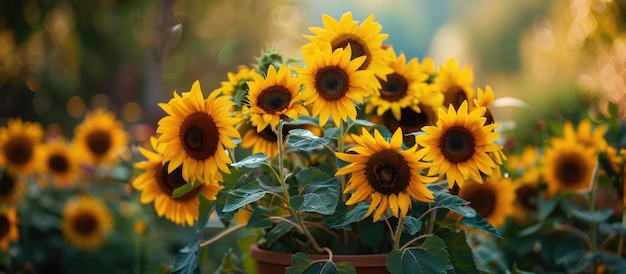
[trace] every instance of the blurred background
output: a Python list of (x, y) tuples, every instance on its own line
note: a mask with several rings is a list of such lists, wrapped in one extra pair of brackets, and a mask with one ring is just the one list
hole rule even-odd
[[(141, 132), (153, 132), (157, 122), (164, 114), (156, 104), (170, 100), (173, 91), (187, 91), (195, 80), (199, 80), (205, 94), (219, 87), (228, 72), (236, 72), (238, 65), (251, 65), (264, 49), (277, 49), (287, 58), (300, 59), (299, 47), (308, 41), (303, 37), (311, 26), (322, 26), (322, 13), (338, 18), (346, 11), (352, 11), (355, 20), (362, 21), (373, 12), (389, 37), (385, 42), (412, 58), (432, 57), (437, 66), (454, 57), (461, 66), (471, 66), (475, 76), (473, 87), (491, 85), (497, 98), (512, 97), (522, 101), (503, 100), (495, 111), (497, 119), (518, 132), (521, 140), (540, 119), (574, 117), (581, 102), (587, 102), (602, 111), (608, 101), (617, 103), (621, 117), (625, 116), (626, 45), (623, 14), (626, 1), (595, 0), (513, 1), (485, 0), (403, 0), (381, 1), (376, 0), (310, 1), (276, 0), (261, 1), (251, 0), (206, 1), (202, 0), (107, 0), (93, 1), (71, 0), (0, 0), (0, 125), (5, 125), (7, 119), (17, 117), (41, 123), (45, 127), (58, 127), (69, 136), (88, 110), (103, 107), (115, 112), (132, 133), (134, 128), (148, 129)], [(162, 244), (164, 256), (155, 255), (143, 263), (152, 272), (161, 262), (170, 263), (177, 250), (186, 243), (184, 237), (169, 237), (170, 245)], [(135, 142), (145, 141), (149, 134), (133, 134)]]

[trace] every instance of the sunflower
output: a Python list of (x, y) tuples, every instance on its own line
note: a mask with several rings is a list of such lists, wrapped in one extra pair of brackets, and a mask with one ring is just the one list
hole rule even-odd
[(350, 58), (352, 49), (350, 45), (345, 48), (339, 48), (331, 52), (330, 44), (326, 43), (324, 51), (316, 48), (310, 52), (303, 54), (307, 67), (296, 69), (304, 83), (305, 88), (303, 92), (312, 103), (312, 116), (319, 116), (320, 126), (324, 126), (331, 116), (335, 124), (339, 125), (340, 121), (355, 120), (358, 111), (355, 103), (363, 103), (364, 99), (376, 89), (378, 83), (370, 70), (357, 70), (366, 57)]
[(190, 92), (184, 92), (181, 97), (174, 91), (174, 97), (166, 104), (162, 103), (158, 105), (169, 115), (159, 120), (156, 132), (161, 134), (158, 138), (158, 146), (163, 148), (158, 150), (163, 153), (162, 164), (168, 163), (168, 174), (182, 166), (182, 175), (189, 183), (197, 179), (207, 184), (218, 184), (222, 179), (221, 171), (229, 173), (228, 165), (232, 162), (224, 148), (233, 148), (237, 145), (230, 138), (240, 138), (239, 132), (233, 127), (240, 120), (230, 116), (232, 103), (226, 96), (218, 96), (219, 92), (213, 92), (204, 100), (199, 81), (194, 81)]
[[(370, 118), (370, 121), (376, 124), (385, 126), (389, 131), (393, 132), (399, 128), (406, 134), (422, 131), (422, 127), (436, 124), (437, 118), (437, 108), (420, 103), (418, 106), (420, 108), (420, 112), (416, 112), (411, 108), (401, 108), (401, 119), (397, 120), (391, 111), (387, 111), (381, 116), (375, 115)], [(405, 144), (414, 143), (415, 139), (413, 135), (405, 135), (404, 140)]]
[(515, 190), (510, 179), (486, 178), (483, 183), (479, 183), (472, 180), (468, 181), (460, 190), (458, 194), (459, 197), (469, 202), (471, 207), (481, 216), (485, 218), (490, 224), (497, 228), (504, 224), (506, 217), (512, 213), (513, 208), (513, 204), (515, 200)]
[(111, 213), (103, 201), (97, 198), (89, 196), (80, 196), (75, 199), (67, 202), (64, 208), (61, 224), (61, 228), (64, 236), (69, 243), (78, 248), (88, 250), (98, 250), (104, 243), (113, 226), (114, 221)]
[[(485, 125), (487, 125), (495, 123), (495, 119), (489, 107), (490, 107), (494, 100), (494, 94), (492, 88), (488, 85), (487, 85), (484, 92), (481, 88), (477, 88), (477, 98), (473, 99), (474, 107), (478, 108), (483, 107), (485, 108), (485, 112), (483, 115), (486, 119)], [(497, 151), (489, 154), (493, 158), (497, 165), (502, 165), (504, 161), (508, 159), (501, 149)], [(496, 166), (494, 169), (495, 175), (497, 177), (501, 177), (500, 167)]]
[(571, 121), (565, 121), (563, 129), (565, 139), (571, 139), (583, 144), (588, 147), (590, 147), (597, 151), (602, 151), (606, 149), (607, 143), (604, 137), (606, 130), (605, 126), (602, 124), (598, 125), (595, 130), (592, 129), (592, 125), (590, 119), (582, 119), (578, 125), (577, 129), (575, 131)]
[(381, 216), (386, 216), (389, 208), (395, 217), (401, 216), (405, 217), (411, 205), (411, 198), (425, 202), (432, 202), (434, 197), (424, 184), (432, 182), (437, 178), (421, 176), (420, 171), (425, 168), (430, 167), (428, 163), (421, 161), (425, 151), (417, 151), (417, 145), (403, 151), (402, 146), (402, 133), (400, 129), (396, 130), (389, 142), (375, 129), (373, 137), (364, 127), (360, 136), (352, 135), (357, 145), (347, 150), (348, 153), (335, 153), (338, 158), (349, 163), (349, 164), (337, 170), (336, 175), (352, 174), (343, 193), (352, 193), (345, 205), (350, 205), (365, 201), (371, 201), (366, 216), (370, 216), (375, 209), (374, 221), (379, 220)]
[(24, 122), (19, 118), (8, 120), (8, 127), (0, 127), (0, 167), (4, 167), (11, 173), (15, 175), (20, 174), (30, 174), (35, 171), (40, 151), (40, 145), (44, 134), (44, 130), (39, 123), (31, 122)]
[(13, 206), (9, 208), (4, 208), (0, 209), (0, 249), (6, 251), (8, 250), (10, 242), (19, 240), (19, 233), (17, 225), (18, 220), (17, 217), (17, 210)]
[(309, 30), (316, 35), (303, 35), (311, 42), (303, 46), (302, 50), (306, 52), (312, 52), (314, 48), (325, 49), (327, 43), (330, 43), (333, 51), (339, 48), (346, 48), (348, 45), (353, 49), (350, 51), (352, 59), (364, 56), (365, 60), (359, 64), (358, 70), (370, 70), (378, 77), (382, 79), (394, 71), (388, 65), (389, 61), (393, 59), (393, 52), (386, 50), (383, 46), (383, 41), (388, 38), (389, 34), (380, 34), (382, 27), (378, 22), (374, 22), (374, 13), (367, 17), (360, 25), (354, 20), (351, 12), (345, 12), (338, 21), (326, 14), (323, 15), (323, 22), (324, 28), (316, 27), (310, 27)]
[(297, 77), (292, 77), (292, 70), (283, 63), (277, 72), (274, 66), (270, 65), (267, 74), (265, 78), (259, 74), (253, 74), (254, 80), (248, 82), (249, 91), (248, 94), (248, 101), (250, 104), (250, 111), (252, 125), (257, 127), (257, 132), (260, 132), (269, 125), (272, 128), (276, 128), (280, 120), (286, 117), (297, 120), (299, 115), (308, 116), (308, 110), (303, 106), (307, 103), (301, 92), (300, 94), (301, 80)]
[(72, 186), (75, 184), (76, 180), (81, 173), (81, 169), (78, 156), (75, 151), (70, 148), (64, 141), (55, 141), (44, 144), (42, 160), (40, 163), (41, 167), (39, 168), (45, 173), (43, 174), (51, 175), (55, 186), (59, 188), (67, 188)]
[(444, 95), (443, 106), (447, 108), (450, 103), (457, 109), (459, 108), (462, 102), (469, 100), (474, 97), (474, 92), (471, 86), (474, 78), (472, 70), (466, 66), (461, 70), (455, 59), (449, 59), (444, 65), (440, 66), (438, 75), (435, 79), (435, 83)]
[(379, 79), (381, 87), (378, 91), (371, 96), (365, 110), (366, 113), (369, 113), (376, 109), (376, 115), (381, 115), (389, 109), (396, 120), (400, 120), (402, 108), (411, 108), (415, 113), (420, 113), (419, 102), (418, 98), (421, 93), (428, 89), (426, 82), (429, 76), (419, 70), (419, 64), (417, 58), (412, 58), (407, 64), (405, 55), (402, 53), (389, 63), (394, 72), (387, 75), (385, 80)]
[[(184, 168), (180, 166), (171, 172), (168, 171), (168, 163), (163, 164), (161, 155), (143, 148), (139, 148), (140, 153), (146, 157), (148, 161), (135, 163), (135, 167), (144, 171), (132, 181), (132, 186), (141, 192), (140, 201), (143, 204), (154, 203), (154, 208), (159, 217), (164, 217), (178, 225), (187, 225), (192, 226), (199, 217), (199, 198), (198, 194), (201, 193), (210, 200), (215, 200), (218, 191), (224, 187), (218, 184), (201, 184), (180, 197), (173, 197), (174, 190), (188, 183), (182, 176), (182, 172)], [(155, 151), (157, 144), (156, 138), (151, 138), (151, 145)]]
[(74, 143), (78, 154), (85, 158), (83, 160), (90, 164), (95, 165), (107, 163), (114, 163), (118, 161), (118, 157), (126, 147), (128, 138), (121, 122), (117, 120), (114, 113), (101, 109), (97, 109), (88, 113), (83, 121), (75, 128)]
[(238, 67), (237, 73), (229, 72), (227, 73), (228, 81), (222, 81), (220, 91), (225, 95), (231, 98), (231, 99), (235, 104), (236, 109), (240, 112), (244, 112), (248, 107), (245, 99), (248, 92), (248, 87), (247, 82), (254, 80), (253, 76), (255, 73), (255, 69), (243, 65)]
[(537, 180), (528, 180), (523, 177), (513, 181), (513, 186), (515, 190), (515, 200), (513, 204), (513, 211), (511, 214), (511, 216), (518, 220), (523, 220), (527, 219), (528, 215), (535, 214), (538, 212), (539, 202), (539, 197), (540, 192), (539, 185)]
[(574, 140), (565, 138), (553, 138), (544, 156), (541, 161), (543, 167), (542, 174), (548, 186), (548, 196), (552, 196), (560, 192), (567, 191), (584, 191), (589, 190), (592, 184), (593, 177), (597, 162), (597, 155), (593, 148), (578, 143)]
[(5, 170), (0, 170), (0, 204), (10, 205), (12, 206), (17, 204), (21, 201), (24, 188), (21, 181), (19, 181), (17, 177), (9, 173)]
[(429, 175), (437, 174), (441, 175), (445, 174), (451, 189), (456, 182), (461, 188), (465, 178), (470, 178), (478, 182), (482, 182), (481, 172), (490, 176), (497, 165), (488, 153), (500, 151), (503, 147), (493, 142), (501, 135), (493, 131), (499, 124), (485, 125), (486, 120), (483, 116), (485, 110), (483, 106), (468, 113), (468, 104), (465, 100), (460, 106), (458, 111), (451, 105), (446, 112), (443, 108), (439, 108), (437, 126), (426, 126), (421, 129), (427, 134), (416, 136), (416, 140), (427, 152), (423, 160), (432, 161), (433, 166), (429, 171)]

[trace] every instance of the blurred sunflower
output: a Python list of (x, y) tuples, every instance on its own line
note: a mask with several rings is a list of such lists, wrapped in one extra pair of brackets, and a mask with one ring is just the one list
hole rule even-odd
[(511, 215), (513, 208), (513, 204), (515, 200), (515, 190), (510, 179), (503, 179), (488, 177), (481, 183), (470, 180), (460, 188), (458, 195), (461, 198), (469, 202), (471, 207), (481, 216), (485, 218), (492, 225), (497, 228), (504, 224), (507, 216)]
[(71, 200), (66, 203), (63, 211), (63, 215), (61, 223), (61, 228), (64, 236), (68, 242), (77, 248), (88, 250), (98, 250), (103, 244), (113, 226), (114, 221), (110, 211), (104, 203), (98, 198), (87, 196), (79, 196), (75, 199)]
[(352, 193), (345, 205), (350, 205), (365, 201), (372, 201), (365, 216), (370, 216), (375, 209), (374, 221), (379, 220), (381, 216), (386, 216), (390, 208), (394, 217), (400, 216), (405, 217), (411, 205), (411, 198), (425, 202), (433, 202), (434, 196), (424, 184), (435, 181), (436, 177), (425, 177), (420, 174), (420, 170), (429, 167), (428, 163), (420, 161), (426, 151), (417, 151), (417, 145), (403, 151), (402, 146), (402, 131), (398, 128), (388, 142), (376, 129), (373, 136), (363, 128), (360, 136), (352, 135), (357, 145), (351, 148), (345, 153), (335, 153), (338, 158), (349, 163), (336, 171), (336, 176), (350, 174), (352, 175), (343, 193)]
[[(174, 190), (188, 183), (182, 176), (183, 167), (180, 166), (171, 172), (168, 171), (168, 163), (163, 164), (161, 154), (147, 150), (143, 148), (139, 148), (140, 153), (146, 157), (147, 161), (134, 163), (134, 166), (144, 171), (132, 181), (132, 186), (141, 192), (140, 201), (143, 204), (154, 203), (154, 208), (159, 217), (164, 217), (178, 225), (182, 226), (187, 225), (192, 226), (199, 217), (199, 193), (202, 193), (208, 200), (215, 200), (217, 193), (223, 186), (216, 184), (202, 184), (192, 189), (183, 195), (178, 197), (173, 196)], [(157, 142), (156, 138), (151, 138), (152, 149), (156, 151)]]
[(603, 151), (607, 148), (607, 143), (604, 137), (606, 130), (604, 123), (599, 125), (593, 130), (591, 122), (589, 119), (582, 119), (579, 123), (575, 131), (571, 121), (566, 121), (563, 128), (564, 138), (569, 139), (575, 140), (575, 142), (583, 144), (587, 147), (591, 147), (596, 151)]
[(428, 88), (426, 82), (429, 76), (419, 70), (419, 64), (417, 58), (412, 58), (407, 64), (405, 55), (402, 53), (398, 56), (393, 58), (390, 63), (393, 72), (387, 75), (385, 80), (379, 79), (382, 87), (370, 97), (365, 109), (366, 114), (376, 110), (376, 115), (381, 115), (389, 109), (396, 120), (401, 120), (402, 108), (411, 108), (415, 113), (420, 113), (419, 102), (419, 95)]
[(589, 190), (592, 184), (594, 172), (597, 164), (597, 155), (592, 147), (588, 147), (571, 139), (554, 138), (550, 141), (550, 145), (546, 150), (545, 154), (541, 160), (543, 167), (542, 174), (548, 188), (548, 196), (552, 196), (558, 193), (566, 191), (585, 191)]
[(537, 213), (539, 204), (540, 192), (538, 181), (534, 181), (526, 180), (523, 177), (513, 181), (513, 186), (515, 190), (515, 200), (513, 204), (513, 210), (511, 216), (519, 221), (527, 220), (529, 216)]
[(364, 57), (351, 58), (353, 48), (349, 45), (345, 48), (339, 48), (331, 52), (330, 44), (326, 43), (323, 50), (316, 48), (309, 52), (302, 53), (306, 63), (306, 67), (295, 68), (304, 84), (305, 88), (303, 92), (312, 104), (312, 116), (319, 116), (319, 126), (324, 126), (331, 116), (336, 125), (340, 125), (340, 121), (355, 120), (357, 113), (357, 107), (355, 103), (360, 103), (377, 88), (378, 83), (370, 70), (358, 70), (358, 68), (366, 58)]
[(112, 163), (117, 162), (120, 155), (126, 147), (128, 138), (121, 122), (117, 120), (114, 113), (101, 109), (97, 109), (88, 113), (82, 123), (75, 127), (74, 143), (77, 155), (81, 155), (83, 161), (93, 165)]
[(16, 176), (10, 174), (5, 170), (0, 170), (0, 203), (3, 204), (13, 206), (17, 204), (21, 201), (24, 189), (22, 182), (18, 180)]
[(15, 175), (22, 174), (31, 174), (36, 170), (38, 159), (40, 152), (40, 145), (44, 134), (44, 130), (39, 123), (31, 122), (23, 122), (20, 117), (15, 119), (9, 119), (7, 127), (0, 127), (0, 168), (6, 168), (7, 171)]
[(55, 186), (59, 188), (68, 188), (74, 186), (77, 179), (81, 173), (81, 169), (78, 156), (74, 150), (63, 141), (57, 141), (44, 144), (43, 151), (42, 160), (40, 163), (41, 167), (40, 168), (44, 174), (51, 175)]
[(19, 239), (17, 212), (16, 208), (11, 207), (9, 208), (4, 208), (0, 209), (0, 249), (6, 251), (8, 250), (10, 242), (18, 241)]
[(465, 100), (456, 112), (454, 106), (449, 107), (447, 113), (443, 108), (439, 108), (437, 126), (424, 126), (422, 130), (427, 134), (416, 136), (416, 140), (427, 152), (424, 158), (425, 161), (432, 161), (433, 165), (428, 174), (433, 175), (437, 174), (441, 175), (445, 174), (450, 188), (457, 184), (461, 188), (466, 177), (482, 183), (481, 172), (490, 176), (497, 165), (488, 153), (500, 151), (503, 147), (493, 142), (501, 135), (493, 131), (499, 124), (485, 125), (486, 120), (483, 116), (485, 110), (484, 106), (468, 113), (468, 104)]
[[(461, 70), (458, 65), (455, 59), (449, 59), (445, 64), (440, 66), (437, 77), (435, 79), (435, 83), (444, 95), (443, 105), (446, 109), (451, 103), (457, 110), (463, 102), (469, 100), (474, 97), (474, 92), (471, 86), (473, 82), (474, 78), (472, 70), (466, 66)], [(473, 108), (473, 105), (468, 107)]]
[(238, 123), (239, 119), (231, 117), (233, 103), (225, 96), (218, 96), (220, 92), (213, 92), (204, 100), (199, 81), (194, 81), (190, 92), (184, 92), (181, 97), (174, 91), (174, 97), (167, 103), (158, 104), (168, 115), (159, 120), (156, 131), (159, 135), (158, 140), (159, 151), (163, 153), (162, 164), (168, 163), (168, 174), (182, 166), (182, 175), (185, 181), (192, 182), (197, 179), (207, 184), (217, 185), (222, 179), (221, 171), (229, 173), (228, 165), (232, 162), (225, 149), (237, 146), (230, 138), (240, 138), (239, 132), (233, 126)]
[(250, 111), (252, 125), (257, 127), (257, 132), (260, 132), (269, 125), (272, 128), (276, 128), (280, 120), (286, 117), (297, 120), (299, 115), (308, 116), (308, 110), (304, 107), (306, 100), (302, 93), (300, 93), (301, 81), (298, 77), (292, 77), (292, 70), (286, 64), (282, 64), (278, 71), (274, 66), (270, 65), (265, 79), (261, 74), (253, 74), (254, 80), (249, 82), (248, 102), (250, 103)]
[(318, 27), (310, 27), (309, 30), (316, 35), (303, 35), (311, 42), (302, 46), (302, 50), (308, 54), (315, 48), (326, 51), (326, 44), (330, 43), (333, 51), (339, 48), (351, 47), (351, 59), (353, 59), (364, 56), (365, 60), (359, 64), (358, 70), (371, 70), (378, 77), (382, 79), (394, 71), (388, 65), (389, 61), (393, 59), (393, 52), (386, 50), (383, 46), (383, 41), (388, 38), (389, 34), (381, 34), (382, 27), (378, 22), (374, 22), (374, 13), (367, 17), (360, 25), (354, 20), (351, 12), (345, 12), (338, 21), (326, 14), (323, 14), (323, 22), (324, 28)]
[(237, 73), (229, 72), (227, 73), (228, 81), (222, 81), (220, 91), (225, 95), (232, 98), (232, 100), (235, 104), (236, 109), (239, 110), (245, 109), (247, 106), (243, 105), (247, 102), (244, 99), (246, 98), (248, 91), (248, 87), (247, 82), (254, 80), (253, 76), (255, 73), (255, 69), (242, 65), (238, 67)]

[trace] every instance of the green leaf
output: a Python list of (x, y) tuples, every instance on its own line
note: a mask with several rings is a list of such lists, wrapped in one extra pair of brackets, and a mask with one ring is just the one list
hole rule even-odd
[(270, 216), (266, 213), (268, 213), (267, 209), (261, 206), (257, 206), (252, 213), (249, 219), (246, 227), (249, 228), (267, 228), (271, 227)]
[(289, 201), (291, 207), (297, 212), (316, 212), (322, 214), (329, 215), (333, 213), (337, 205), (337, 202), (339, 198), (339, 184), (337, 178), (330, 176), (318, 169), (314, 168), (309, 168), (300, 172), (295, 176), (301, 188), (300, 193), (291, 197)]
[(465, 217), (460, 220), (459, 224), (469, 227), (477, 229), (477, 230), (487, 232), (497, 237), (502, 238), (501, 234), (484, 218), (481, 216), (477, 214), (474, 218), (469, 218)]
[(199, 239), (179, 250), (179, 253), (175, 256), (175, 260), (170, 274), (188, 274), (192, 273), (195, 274), (200, 274), (199, 260), (198, 256), (200, 247), (200, 243)]
[(406, 216), (404, 224), (404, 228), (410, 235), (414, 235), (418, 233), (421, 229), (422, 223), (422, 221), (416, 218), (411, 216)]
[(223, 189), (218, 192), (217, 197), (215, 203), (215, 211), (220, 221), (224, 226), (225, 228), (229, 227), (233, 217), (236, 212), (236, 211), (225, 212), (224, 209), (225, 203), (226, 205), (226, 200), (230, 191), (228, 190)]
[(264, 154), (259, 152), (251, 155), (245, 158), (238, 162), (234, 163), (231, 164), (231, 166), (239, 168), (243, 167), (250, 168), (256, 168), (268, 162), (269, 157)]
[(442, 191), (438, 191), (433, 193), (435, 198), (434, 207), (439, 207), (446, 208), (455, 212), (466, 218), (466, 217), (471, 218), (477, 215), (475, 210), (469, 206), (470, 202), (466, 201), (455, 195), (453, 195), (447, 192)]
[(556, 264), (559, 265), (563, 265), (568, 271), (568, 273), (580, 272), (592, 263), (595, 257), (591, 253), (586, 251), (581, 245), (581, 244), (570, 241), (562, 241), (557, 247), (554, 252), (553, 256)]
[(445, 242), (440, 238), (436, 236), (429, 236), (423, 243), (420, 247), (425, 250), (432, 255), (438, 260), (441, 265), (446, 266), (449, 264), (449, 260)]
[(223, 257), (221, 263), (218, 268), (214, 273), (226, 274), (231, 273), (238, 268), (234, 262), (234, 259), (235, 255), (233, 254), (232, 249), (229, 248)]
[(211, 212), (215, 201), (211, 201), (202, 194), (200, 194), (199, 197), (199, 219), (196, 224), (195, 226), (196, 230), (198, 233), (202, 231), (207, 224), (210, 218)]
[(456, 273), (479, 274), (479, 272), (474, 260), (472, 249), (468, 245), (464, 232), (455, 232), (449, 229), (441, 229), (436, 232), (436, 235), (442, 239), (446, 245), (450, 261)]
[(386, 227), (384, 222), (364, 222), (359, 224), (359, 235), (362, 240), (361, 241), (372, 249), (373, 251), (378, 252), (380, 248), (382, 240), (386, 237), (382, 237), (382, 235), (385, 235)]
[[(267, 241), (267, 245), (269, 246), (289, 232), (295, 229), (292, 225), (286, 222), (279, 222), (269, 231), (268, 232), (265, 237)], [(292, 221), (293, 222), (298, 222), (292, 217), (288, 219)]]
[(363, 202), (358, 204), (343, 216), (337, 219), (335, 223), (328, 225), (332, 228), (340, 228), (350, 224), (361, 220), (365, 218), (365, 214), (369, 208), (370, 203)]
[(370, 127), (376, 125), (375, 123), (365, 120), (360, 119), (356, 119), (351, 125), (358, 125), (366, 127)]
[(386, 265), (387, 269), (393, 274), (416, 273), (445, 273), (445, 265), (442, 265), (437, 258), (425, 250), (420, 248), (410, 248), (402, 251), (393, 251), (388, 255)]
[(309, 151), (320, 148), (329, 143), (330, 143), (330, 138), (326, 137), (318, 137), (308, 130), (304, 129), (294, 129), (289, 132), (286, 141), (287, 145), (292, 149), (304, 151)]
[(611, 208), (605, 208), (599, 211), (594, 212), (590, 212), (586, 210), (574, 208), (571, 212), (573, 216), (581, 220), (588, 222), (597, 222), (597, 223), (606, 221), (611, 216), (613, 212)]
[(254, 180), (228, 192), (228, 193), (224, 207), (222, 211), (227, 212), (233, 211), (238, 209), (246, 205), (257, 201), (263, 197), (267, 192), (261, 189), (258, 181)]
[(345, 262), (337, 263), (327, 260), (322, 260), (314, 261), (309, 258), (303, 253), (298, 252), (292, 256), (292, 266), (288, 267), (287, 268), (285, 273), (288, 274), (350, 274), (356, 274), (356, 269), (349, 263)]
[(313, 261), (309, 258), (303, 253), (299, 252), (291, 256), (292, 264), (292, 265), (286, 268), (286, 270), (285, 274), (299, 274), (303, 273), (306, 269)]

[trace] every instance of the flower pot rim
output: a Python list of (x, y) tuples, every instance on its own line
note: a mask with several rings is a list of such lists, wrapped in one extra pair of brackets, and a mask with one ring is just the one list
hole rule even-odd
[[(387, 257), (387, 254), (363, 254), (361, 255), (333, 255), (333, 262), (349, 262), (356, 267), (374, 267), (385, 266)], [(258, 261), (289, 266), (291, 265), (291, 258), (294, 253), (286, 253), (266, 250), (259, 247), (258, 243), (255, 243), (250, 246), (250, 256)], [(328, 260), (328, 255), (320, 255), (306, 254), (311, 260)]]

